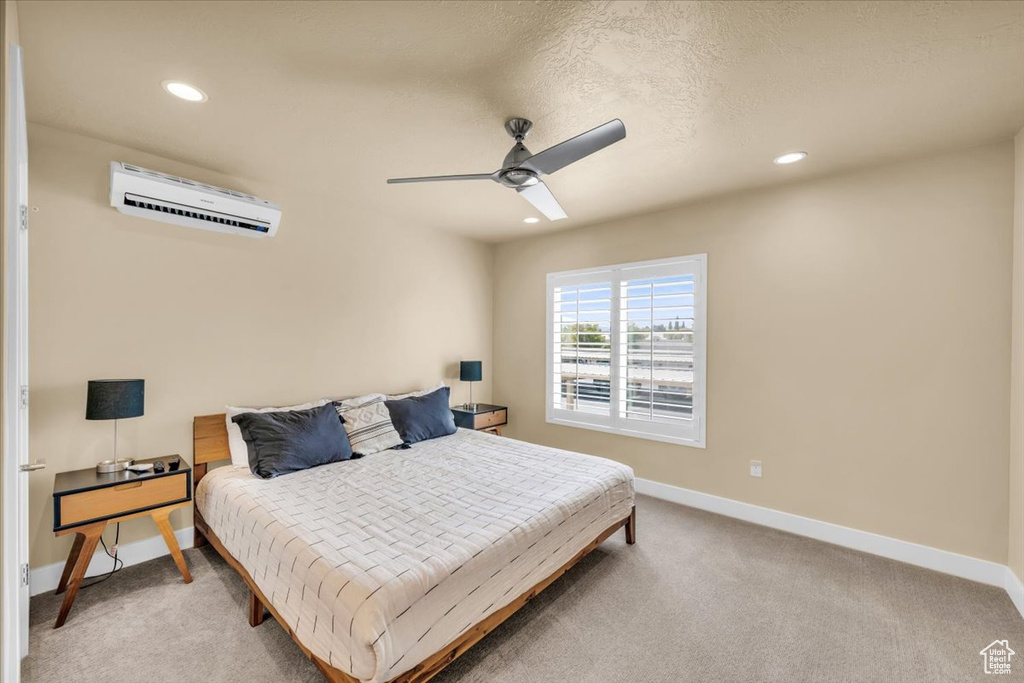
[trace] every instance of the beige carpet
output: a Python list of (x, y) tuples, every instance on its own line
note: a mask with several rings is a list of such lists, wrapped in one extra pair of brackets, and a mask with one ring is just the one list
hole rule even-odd
[[(626, 547), (621, 531), (434, 680), (440, 683), (546, 683), (630, 681), (649, 683), (751, 681), (764, 682), (837, 681), (862, 683), (909, 681), (933, 683), (986, 680), (979, 651), (994, 640), (1006, 638), (1020, 655), (1013, 663), (1014, 674), (996, 680), (1024, 680), (1024, 623), (1004, 591), (641, 496), (638, 502), (638, 545)], [(51, 629), (60, 601), (50, 594), (32, 598), (30, 653), (23, 670), (27, 682), (214, 682), (245, 683), (323, 681), (322, 677), (271, 617), (255, 630), (245, 622), (246, 586), (210, 548), (185, 552), (196, 581), (185, 585), (168, 557), (125, 569), (106, 582), (80, 593), (69, 620), (61, 630)]]

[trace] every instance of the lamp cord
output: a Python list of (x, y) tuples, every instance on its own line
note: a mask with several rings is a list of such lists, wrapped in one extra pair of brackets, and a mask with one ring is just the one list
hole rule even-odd
[(118, 558), (119, 548), (119, 541), (120, 523), (116, 523), (114, 547), (114, 554), (110, 553), (101, 534), (100, 539), (104, 552), (113, 560), (113, 565), (111, 571), (97, 577), (86, 577), (82, 580), (95, 579), (89, 583), (80, 584), (79, 588), (82, 589), (96, 585), (108, 579), (115, 573), (121, 570), (124, 565), (123, 561)]

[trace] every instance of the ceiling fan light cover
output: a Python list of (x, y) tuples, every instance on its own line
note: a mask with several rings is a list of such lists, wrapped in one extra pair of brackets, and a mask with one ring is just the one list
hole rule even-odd
[(536, 185), (539, 181), (537, 174), (523, 169), (514, 168), (503, 172), (500, 177), (500, 182), (506, 186), (515, 188)]

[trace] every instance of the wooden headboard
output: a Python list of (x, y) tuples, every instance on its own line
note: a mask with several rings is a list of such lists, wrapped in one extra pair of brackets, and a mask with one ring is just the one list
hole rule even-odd
[(230, 454), (226, 424), (226, 415), (222, 414), (207, 415), (194, 417), (193, 430), (193, 478), (194, 484), (198, 484), (202, 477), (206, 474), (209, 463), (230, 459)]

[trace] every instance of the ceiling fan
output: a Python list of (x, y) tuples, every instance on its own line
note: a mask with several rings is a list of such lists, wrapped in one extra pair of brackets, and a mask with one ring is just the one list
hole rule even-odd
[(626, 137), (625, 127), (621, 120), (616, 119), (562, 142), (534, 155), (522, 144), (534, 124), (529, 119), (514, 118), (505, 123), (505, 129), (516, 142), (505, 158), (500, 169), (492, 173), (400, 178), (387, 179), (388, 184), (464, 180), (491, 180), (515, 190), (551, 221), (559, 220), (568, 217), (540, 177), (543, 174), (551, 174)]

